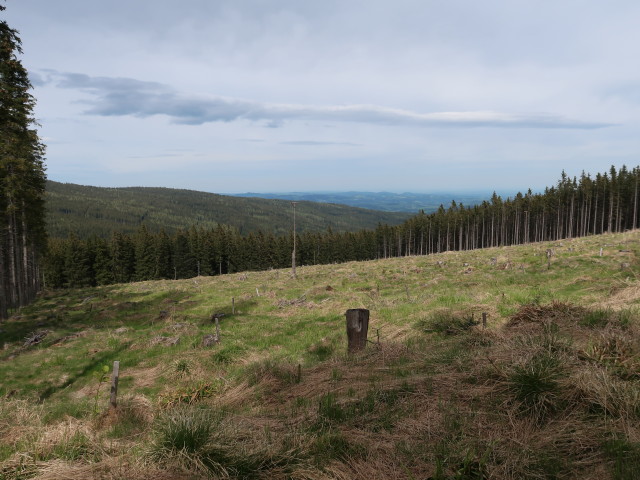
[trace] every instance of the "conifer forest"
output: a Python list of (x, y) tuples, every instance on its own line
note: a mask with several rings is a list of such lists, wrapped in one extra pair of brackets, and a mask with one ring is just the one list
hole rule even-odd
[[(529, 192), (504, 199), (495, 194), (481, 204), (467, 207), (454, 201), (447, 207), (441, 206), (437, 212), (426, 214), (422, 212), (397, 226), (379, 225), (376, 229), (353, 232), (300, 232), (296, 234), (296, 265), (311, 265), (428, 254), (580, 237), (610, 232), (620, 232), (638, 227), (638, 187), (640, 168), (612, 167), (608, 171), (592, 176), (584, 173), (578, 178), (571, 178), (563, 172), (557, 184), (540, 193)], [(75, 287), (160, 279), (178, 279), (245, 271), (284, 268), (290, 265), (294, 241), (293, 234), (277, 236), (270, 232), (262, 231), (241, 235), (233, 228), (222, 225), (212, 229), (192, 228), (169, 235), (163, 232), (153, 234), (143, 225), (137, 233), (129, 236), (115, 231), (109, 240), (97, 236), (82, 239), (72, 235), (65, 239), (51, 239), (45, 265), (46, 287)]]
[[(17, 57), (22, 51), (18, 33), (3, 20), (0, 24), (0, 318), (6, 318), (10, 309), (14, 309), (29, 303), (39, 291), (41, 276), (39, 268), (41, 255), (46, 247), (46, 238), (44, 214), (44, 193), (46, 180), (43, 161), (44, 147), (38, 136), (33, 111), (36, 101), (29, 92), (31, 87), (27, 72)], [(0, 5), (0, 10), (6, 9)]]

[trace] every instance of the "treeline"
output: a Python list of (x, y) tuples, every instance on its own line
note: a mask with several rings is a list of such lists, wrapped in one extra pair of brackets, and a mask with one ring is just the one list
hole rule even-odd
[[(623, 166), (618, 172), (613, 166), (607, 173), (570, 178), (563, 172), (558, 184), (534, 195), (531, 191), (504, 200), (497, 195), (479, 205), (468, 207), (454, 202), (447, 208), (441, 206), (437, 212), (430, 214), (421, 213), (399, 226), (378, 225), (375, 229), (356, 232), (337, 233), (330, 230), (320, 233), (306, 232), (296, 235), (296, 264), (309, 265), (415, 255), (424, 255), (451, 250), (463, 250), (576, 237), (637, 228), (638, 222), (638, 186), (640, 167), (629, 170)], [(113, 234), (109, 240), (95, 236), (85, 241), (71, 235), (68, 239), (51, 239), (46, 266), (46, 284), (51, 287), (75, 287), (157, 279), (176, 279), (291, 266), (293, 234), (279, 236), (261, 231), (244, 236), (231, 227), (221, 226), (211, 229), (193, 228), (168, 235), (164, 232), (152, 233), (143, 225), (135, 235)]]
[[(8, 317), (9, 311), (29, 303), (40, 289), (39, 253), (47, 248), (44, 217), (44, 204), (45, 176), (43, 159), (44, 147), (40, 141), (35, 127), (36, 123), (33, 114), (35, 100), (29, 92), (31, 88), (26, 69), (22, 65), (17, 55), (23, 52), (17, 30), (11, 29), (3, 19), (0, 23), (0, 319)], [(6, 10), (4, 6), (0, 6), (0, 11)]]

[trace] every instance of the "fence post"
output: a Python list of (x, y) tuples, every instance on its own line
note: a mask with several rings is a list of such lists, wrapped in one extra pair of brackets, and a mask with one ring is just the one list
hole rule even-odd
[(117, 406), (117, 394), (119, 375), (119, 361), (114, 361), (113, 365), (112, 378), (111, 390), (110, 401), (110, 408), (114, 410)]
[(482, 314), (482, 323), (483, 329), (486, 329), (487, 323), (487, 314), (488, 313), (484, 312)]
[(349, 309), (346, 313), (346, 321), (348, 341), (348, 352), (353, 353), (362, 350), (366, 347), (369, 318), (369, 310), (365, 309)]

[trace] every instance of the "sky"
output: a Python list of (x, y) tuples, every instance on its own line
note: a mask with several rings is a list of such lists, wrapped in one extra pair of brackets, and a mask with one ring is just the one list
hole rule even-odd
[(111, 187), (154, 186), (191, 189), (219, 193), (333, 191), (449, 192), (456, 191), (535, 191), (556, 183), (563, 169), (571, 176), (606, 171), (612, 165), (640, 165), (640, 3), (636, 0), (294, 0), (56, 0), (7, 0), (1, 16), (20, 33), (24, 54), (20, 57), (33, 83), (39, 133), (47, 148), (47, 174), (54, 181)]

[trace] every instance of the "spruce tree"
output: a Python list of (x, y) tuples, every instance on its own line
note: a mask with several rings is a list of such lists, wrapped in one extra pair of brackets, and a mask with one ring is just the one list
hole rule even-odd
[(144, 223), (138, 231), (134, 238), (135, 248), (135, 281), (142, 281), (153, 280), (157, 278), (157, 258), (156, 247), (153, 236), (149, 232)]
[[(0, 318), (6, 318), (10, 310), (24, 305), (33, 299), (40, 287), (39, 261), (46, 244), (44, 212), (44, 195), (46, 178), (44, 170), (44, 148), (35, 129), (36, 122), (33, 116), (35, 100), (29, 92), (32, 88), (26, 71), (17, 56), (22, 53), (20, 38), (16, 30), (10, 28), (5, 20), (0, 20)], [(0, 5), (0, 12), (6, 8)]]

